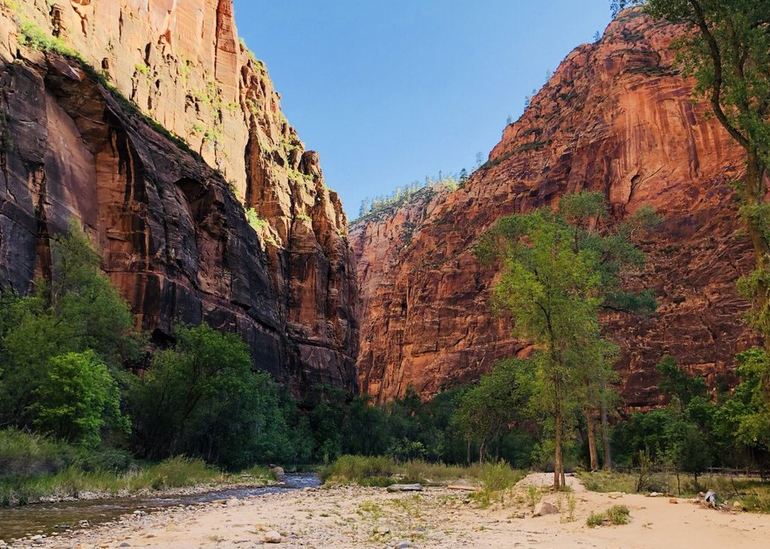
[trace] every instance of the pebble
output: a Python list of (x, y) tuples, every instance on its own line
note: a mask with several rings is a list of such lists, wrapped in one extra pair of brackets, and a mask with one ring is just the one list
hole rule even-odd
[(394, 546), (394, 549), (410, 549), (415, 547), (413, 544), (408, 541), (399, 541), (401, 542), (397, 542)]

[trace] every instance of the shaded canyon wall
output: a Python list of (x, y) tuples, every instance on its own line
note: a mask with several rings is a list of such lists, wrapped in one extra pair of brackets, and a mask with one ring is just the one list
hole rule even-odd
[[(48, 266), (49, 239), (66, 228), (69, 218), (77, 219), (92, 237), (103, 258), (103, 267), (130, 303), (139, 324), (161, 340), (171, 335), (173, 323), (206, 321), (219, 328), (240, 332), (251, 345), (257, 365), (298, 388), (319, 381), (353, 389), (357, 333), (354, 273), (345, 217), (337, 194), (326, 187), (317, 154), (306, 149), (280, 110), (279, 100), (264, 66), (238, 41), (230, 0), (164, 0), (64, 1), (28, 0), (0, 3), (0, 205), (0, 284), (25, 293)], [(80, 69), (77, 62), (27, 46), (32, 31), (40, 31), (72, 49), (120, 93), (115, 94)], [(244, 208), (252, 209), (250, 225), (244, 216)]]

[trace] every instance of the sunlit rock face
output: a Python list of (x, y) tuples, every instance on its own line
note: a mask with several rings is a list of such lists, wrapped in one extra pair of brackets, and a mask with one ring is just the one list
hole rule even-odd
[[(139, 325), (153, 333), (158, 342), (170, 336), (175, 322), (197, 323), (204, 320), (219, 328), (240, 332), (252, 347), (257, 365), (298, 389), (320, 381), (351, 389), (355, 387), (354, 359), (358, 340), (354, 273), (345, 217), (337, 194), (326, 187), (316, 153), (307, 150), (285, 118), (265, 67), (242, 46), (236, 33), (231, 0), (161, 0), (67, 1), (27, 0), (0, 4), (0, 125), (3, 137), (0, 162), (0, 283), (21, 293), (29, 290), (36, 276), (49, 274), (49, 238), (65, 229), (70, 217), (84, 225), (103, 257), (103, 267), (133, 307)], [(25, 46), (30, 29), (40, 29), (75, 51), (134, 106), (117, 100), (96, 79), (85, 74), (75, 62)], [(179, 135), (190, 147), (171, 138)], [(152, 120), (135, 113), (137, 108)]]
[(401, 395), (412, 385), (425, 399), (448, 387), (476, 379), (503, 357), (531, 352), (528, 343), (511, 338), (511, 320), (491, 313), (489, 298), (494, 272), (478, 263), (471, 249), (478, 236), (501, 216), (555, 204), (564, 193), (587, 190), (603, 192), (611, 206), (611, 222), (618, 222), (644, 205), (656, 207), (664, 222), (640, 244), (649, 257), (645, 269), (628, 277), (630, 286), (654, 288), (660, 306), (656, 314), (644, 320), (617, 313), (604, 316), (605, 333), (622, 347), (618, 368), (621, 392), (628, 409), (642, 409), (660, 402), (655, 365), (664, 354), (673, 355), (686, 370), (705, 376), (712, 385), (718, 375), (733, 372), (735, 353), (754, 342), (742, 319), (748, 305), (736, 296), (735, 280), (753, 264), (750, 246), (740, 228), (730, 183), (740, 177), (743, 167), (741, 153), (705, 106), (691, 101), (692, 83), (677, 72), (669, 45), (682, 29), (652, 21), (637, 11), (626, 11), (609, 26), (600, 42), (580, 46), (570, 53), (518, 121), (506, 127), (485, 168), (476, 171), (464, 187), (449, 194), (424, 193), (403, 208), (368, 218), (352, 227), (351, 238), (356, 255), (362, 310), (358, 375), (361, 388), (381, 402)]

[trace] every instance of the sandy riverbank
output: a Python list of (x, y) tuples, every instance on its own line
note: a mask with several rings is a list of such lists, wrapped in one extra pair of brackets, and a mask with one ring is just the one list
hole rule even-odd
[[(466, 493), (443, 488), (429, 488), (419, 494), (389, 493), (382, 489), (353, 487), (322, 488), (267, 495), (240, 501), (221, 502), (130, 517), (115, 524), (34, 542), (38, 547), (175, 547), (261, 547), (272, 531), (280, 533), (283, 547), (383, 547), (566, 548), (571, 547), (626, 548), (715, 547), (767, 547), (770, 539), (770, 516), (757, 514), (724, 512), (705, 509), (687, 500), (624, 494), (604, 494), (585, 491), (578, 483), (573, 484), (574, 520), (570, 520), (566, 495), (545, 493), (544, 499), (561, 507), (562, 513), (533, 518), (526, 484), (548, 482), (541, 475), (531, 475), (501, 502), (482, 508)], [(631, 521), (628, 525), (588, 528), (585, 523), (589, 514), (617, 504), (627, 505), (631, 512)]]

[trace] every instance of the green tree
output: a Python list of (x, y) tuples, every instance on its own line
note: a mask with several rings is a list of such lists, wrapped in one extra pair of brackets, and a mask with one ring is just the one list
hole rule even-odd
[(724, 425), (722, 435), (732, 436), (737, 443), (754, 452), (762, 455), (767, 459), (770, 455), (770, 393), (766, 387), (770, 387), (770, 360), (766, 351), (759, 349), (751, 349), (738, 355), (738, 373), (740, 381), (734, 392), (721, 408), (720, 417)]
[(645, 227), (653, 214), (645, 208), (612, 230), (601, 224), (607, 208), (602, 196), (596, 193), (577, 193), (562, 198), (557, 211), (541, 209), (528, 214), (503, 218), (481, 238), (476, 251), (482, 260), (498, 259), (503, 273), (494, 290), (495, 304), (513, 313), (515, 320), (514, 332), (532, 341), (542, 350), (535, 357), (542, 395), (541, 400), (553, 421), (555, 474), (554, 483), (557, 488), (563, 483), (563, 443), (568, 419), (577, 406), (593, 416), (591, 403), (601, 400), (611, 377), (610, 365), (615, 352), (614, 347), (602, 338), (598, 319), (602, 308), (627, 311), (654, 308), (654, 301), (649, 293), (633, 294), (621, 290), (620, 275), (625, 268), (641, 264), (643, 256), (630, 241), (636, 230)]
[(95, 447), (99, 445), (103, 428), (109, 426), (125, 432), (130, 431), (130, 422), (122, 413), (120, 407), (120, 391), (116, 382), (109, 372), (107, 367), (91, 350), (81, 353), (69, 353), (51, 358), (45, 375), (36, 391), (35, 397), (36, 401), (31, 407), (35, 420), (35, 426), (41, 430), (62, 439), (89, 447)]
[[(502, 437), (511, 431), (514, 423), (524, 419), (523, 411), (532, 395), (531, 371), (530, 364), (525, 361), (509, 359), (500, 362), (490, 373), (482, 376), (478, 384), (466, 391), (460, 398), (454, 419), (456, 425), (466, 440), (469, 450), (471, 442), (477, 443), (479, 462), (484, 462), (489, 444), (496, 443), (497, 453), (494, 459), (499, 459), (500, 444)], [(470, 462), (470, 454), (466, 458)]]
[(113, 377), (123, 377), (122, 363), (136, 355), (141, 343), (132, 326), (132, 317), (128, 306), (101, 271), (99, 258), (84, 233), (75, 224), (71, 224), (68, 232), (55, 238), (52, 243), (53, 264), (51, 281), (38, 280), (33, 294), (23, 297), (7, 294), (1, 295), (0, 320), (0, 363), (4, 364), (0, 377), (0, 422), (32, 428), (35, 418), (32, 408), (39, 401), (40, 384), (48, 378), (48, 371), (53, 357), (69, 353), (84, 353), (92, 349), (101, 361), (109, 365)]
[(193, 328), (181, 327), (176, 331), (176, 347), (156, 353), (148, 371), (134, 383), (129, 399), (134, 420), (134, 447), (142, 456), (157, 459), (179, 454), (201, 457), (229, 468), (239, 468), (258, 462), (292, 460), (296, 457), (279, 392), (268, 374), (253, 371), (250, 355), (245, 344), (237, 335), (219, 332), (204, 324)]

